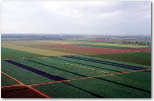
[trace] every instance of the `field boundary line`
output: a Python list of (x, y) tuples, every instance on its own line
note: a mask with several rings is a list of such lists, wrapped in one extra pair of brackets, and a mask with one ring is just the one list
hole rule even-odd
[[(16, 79), (9, 75), (3, 72), (1, 72), (2, 74), (15, 81), (20, 85), (17, 86), (22, 86), (30, 89), (34, 92), (46, 98), (51, 98), (53, 97), (49, 96), (42, 92), (36, 89), (31, 86), (29, 86)], [(12, 87), (14, 87), (13, 84)], [(11, 87), (11, 86), (10, 85), (10, 87)], [(1, 86), (1, 88), (2, 88), (2, 87)]]
[(1, 86), (1, 88), (8, 88), (20, 86), (24, 86), (22, 85), (8, 85), (6, 86)]
[(20, 81), (7, 74), (3, 72), (1, 72), (1, 73), (12, 80), (16, 81), (19, 85), (23, 85), (25, 84)]
[(133, 70), (128, 72), (114, 73), (105, 74), (103, 75), (91, 76), (85, 77), (77, 78), (66, 80), (57, 81), (43, 82), (29, 85), (27, 86), (35, 86), (44, 85), (58, 83), (67, 82), (77, 80), (88, 79), (92, 78), (96, 78), (106, 76), (111, 76), (115, 75), (126, 74), (138, 72), (150, 71), (152, 69), (147, 68), (149, 69), (135, 70)]

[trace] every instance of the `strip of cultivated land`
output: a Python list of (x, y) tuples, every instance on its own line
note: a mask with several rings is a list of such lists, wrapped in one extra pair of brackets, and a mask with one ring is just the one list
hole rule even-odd
[(70, 53), (59, 52), (55, 51), (51, 51), (50, 49), (50, 51), (42, 49), (31, 48), (31, 47), (20, 46), (12, 44), (5, 43), (1, 45), (3, 46), (1, 47), (12, 49), (23, 51), (33, 53), (42, 55), (47, 56), (61, 56), (70, 55), (74, 55)]
[(138, 45), (128, 44), (121, 44), (111, 43), (97, 42), (93, 42), (89, 44), (94, 45), (101, 45), (112, 46), (123, 47), (136, 48), (144, 48), (149, 46)]
[(114, 45), (112, 46), (104, 45), (100, 45), (88, 44), (72, 44), (78, 46), (82, 46), (95, 47), (104, 48), (108, 48), (121, 49), (126, 49), (131, 47), (127, 47), (123, 46), (122, 47)]
[(129, 53), (123, 53), (109, 54), (104, 54), (90, 55), (92, 57), (96, 57), (106, 59), (114, 60), (126, 62), (130, 63), (134, 63), (144, 65), (149, 65), (150, 67), (151, 63), (151, 53), (149, 52), (133, 52)]

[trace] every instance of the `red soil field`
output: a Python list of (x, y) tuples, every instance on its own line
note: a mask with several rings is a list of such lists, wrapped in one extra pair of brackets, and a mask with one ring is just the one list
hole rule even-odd
[(85, 52), (93, 54), (107, 54), (118, 53), (133, 52), (140, 52), (138, 51), (143, 52), (150, 52), (151, 50), (151, 48), (141, 48), (127, 49), (118, 49), (104, 48), (93, 47), (83, 46), (75, 46), (68, 44), (57, 44), (53, 45), (41, 45), (40, 47), (48, 49), (46, 48), (51, 49), (53, 48), (54, 50), (55, 48), (60, 49), (71, 49), (73, 51), (78, 51)]
[(139, 48), (129, 49), (132, 50), (134, 52), (151, 52), (151, 48), (147, 47), (148, 48)]

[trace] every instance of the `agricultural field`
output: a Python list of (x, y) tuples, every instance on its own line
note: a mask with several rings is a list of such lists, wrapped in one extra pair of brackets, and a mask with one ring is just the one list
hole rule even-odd
[[(151, 45), (147, 44), (136, 44), (132, 43), (128, 44), (120, 42), (120, 38), (114, 42), (106, 41), (108, 38), (103, 40), (89, 39), (84, 40), (82, 37), (81, 40), (77, 39), (71, 37), (64, 39), (60, 39), (56, 38), (55, 40), (51, 39), (42, 39), (39, 37), (35, 38), (30, 36), (22, 39), (18, 37), (8, 38), (2, 37), (1, 50), (1, 82), (2, 98), (151, 98)], [(140, 38), (136, 39), (136, 40), (140, 41)]]

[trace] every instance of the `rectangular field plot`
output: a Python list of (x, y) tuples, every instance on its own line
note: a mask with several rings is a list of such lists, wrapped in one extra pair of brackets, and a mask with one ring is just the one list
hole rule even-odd
[(144, 48), (149, 46), (140, 45), (126, 44), (122, 44), (110, 43), (98, 42), (89, 43), (92, 45), (100, 45), (113, 46), (123, 47), (136, 48)]
[(112, 45), (114, 46), (103, 45), (99, 45), (89, 44), (72, 44), (78, 46), (82, 46), (95, 47), (103, 48), (107, 48), (120, 49), (127, 49), (131, 47), (121, 46), (123, 47), (117, 46)]
[[(114, 63), (122, 64), (134, 67), (136, 67), (136, 66), (140, 68), (140, 67), (143, 68), (151, 68), (151, 66), (139, 64), (131, 63), (120, 61), (118, 61), (110, 59), (101, 58), (97, 57), (85, 56), (77, 56), (78, 57), (86, 59), (93, 59), (91, 60), (90, 61), (94, 60), (92, 61), (104, 61)], [(71, 56), (74, 57), (75, 57), (75, 56)]]
[(96, 57), (105, 59), (109, 59), (114, 60), (126, 62), (139, 64), (144, 65), (149, 65), (150, 67), (151, 63), (151, 53), (147, 52), (132, 52), (130, 53), (123, 53), (109, 54), (103, 54), (95, 55), (91, 55), (91, 57)]

